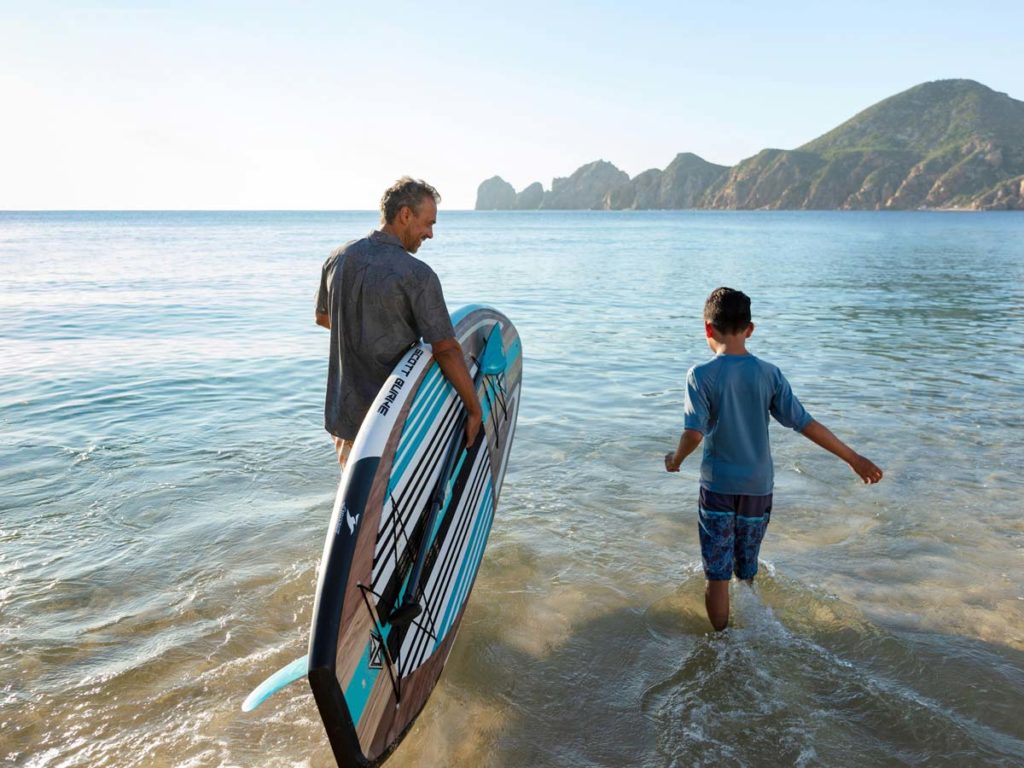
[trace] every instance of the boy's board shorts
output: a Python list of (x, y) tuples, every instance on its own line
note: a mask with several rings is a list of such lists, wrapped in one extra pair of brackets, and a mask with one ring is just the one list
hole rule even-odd
[(705, 577), (710, 580), (730, 580), (734, 572), (739, 579), (746, 580), (753, 578), (757, 574), (759, 549), (770, 517), (773, 495), (761, 496), (716, 493), (701, 487), (699, 499), (699, 533)]

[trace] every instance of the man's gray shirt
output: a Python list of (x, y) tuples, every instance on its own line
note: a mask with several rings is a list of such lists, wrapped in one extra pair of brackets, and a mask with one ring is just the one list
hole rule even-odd
[(421, 338), (429, 344), (453, 337), (454, 333), (438, 277), (430, 267), (407, 252), (395, 236), (374, 230), (365, 238), (347, 243), (332, 253), (324, 263), (316, 311), (330, 316), (331, 345), (325, 406), (325, 427), (328, 432), (343, 439), (354, 439), (365, 416), (379, 390), (405, 352)]

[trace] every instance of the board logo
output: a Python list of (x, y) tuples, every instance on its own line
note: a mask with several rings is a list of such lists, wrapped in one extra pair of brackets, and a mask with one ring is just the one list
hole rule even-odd
[(345, 520), (349, 527), (350, 533), (354, 534), (355, 527), (358, 523), (358, 520), (360, 515), (352, 516), (347, 506), (343, 502), (343, 506), (342, 510), (344, 514)]
[(390, 409), (391, 405), (397, 398), (406, 380), (396, 377), (390, 387), (387, 395), (376, 411), (381, 415), (387, 415)]
[(412, 373), (423, 354), (422, 348), (418, 348), (413, 351), (408, 360), (401, 370), (401, 374), (407, 377)]
[(343, 522), (347, 524), (351, 535), (354, 534), (356, 525), (358, 524), (361, 513), (354, 516), (351, 514), (346, 504), (343, 501), (340, 515), (335, 530), (335, 536), (341, 535)]
[(368, 665), (370, 669), (383, 669), (383, 644), (381, 636), (376, 632), (372, 631), (370, 637), (370, 652)]
[(403, 377), (408, 377), (413, 371), (424, 354), (422, 348), (416, 348), (411, 354), (408, 360), (402, 368), (400, 372), (402, 376), (396, 376), (389, 389), (388, 393), (383, 401), (377, 408), (377, 413), (381, 415), (387, 415), (391, 406), (397, 398), (406, 381)]

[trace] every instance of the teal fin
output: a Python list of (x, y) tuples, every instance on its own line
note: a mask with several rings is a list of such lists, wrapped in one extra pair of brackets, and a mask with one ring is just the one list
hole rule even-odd
[(252, 691), (242, 704), (242, 712), (251, 712), (273, 694), (295, 681), (306, 676), (308, 669), (308, 655), (295, 660), (271, 675)]
[(506, 366), (506, 358), (503, 346), (501, 329), (499, 323), (495, 323), (488, 337), (482, 357), (481, 367), (485, 375), (492, 376), (504, 373)]

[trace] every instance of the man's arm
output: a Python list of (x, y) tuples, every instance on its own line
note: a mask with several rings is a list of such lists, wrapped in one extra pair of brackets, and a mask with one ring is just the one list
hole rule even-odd
[(678, 472), (682, 463), (700, 444), (703, 438), (703, 434), (698, 431), (690, 429), (685, 429), (681, 435), (678, 446), (675, 452), (670, 452), (665, 455), (665, 467), (668, 472)]
[(806, 437), (816, 444), (842, 459), (860, 476), (864, 483), (871, 484), (879, 482), (883, 476), (883, 471), (867, 458), (858, 454), (834, 435), (831, 431), (818, 421), (813, 420), (800, 432)]
[(317, 311), (315, 315), (315, 320), (316, 324), (327, 329), (331, 328), (330, 314)]
[(482, 423), (482, 409), (474, 387), (472, 379), (466, 366), (461, 346), (454, 337), (435, 342), (432, 346), (433, 354), (445, 376), (455, 389), (461, 399), (468, 413), (465, 428), (467, 445), (473, 445)]

